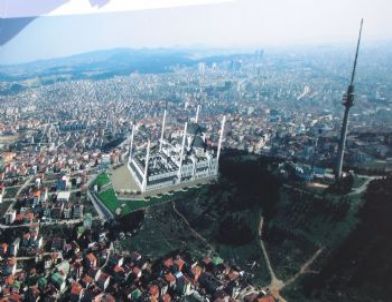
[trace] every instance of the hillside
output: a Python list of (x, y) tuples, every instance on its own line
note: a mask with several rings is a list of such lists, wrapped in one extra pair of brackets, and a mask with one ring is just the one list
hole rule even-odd
[(271, 281), (259, 244), (258, 229), (260, 219), (263, 215), (267, 220), (274, 215), (275, 207), (279, 200), (280, 181), (273, 176), (270, 170), (273, 161), (246, 154), (235, 153), (225, 155), (221, 163), (221, 177), (219, 181), (203, 189), (199, 194), (188, 200), (180, 200), (176, 202), (176, 207), (187, 219), (193, 228), (208, 240), (214, 246), (221, 257), (236, 264), (245, 269), (252, 269), (257, 284), (266, 285)]
[[(387, 301), (386, 296), (391, 291), (387, 289), (388, 278), (391, 268), (389, 257), (392, 247), (387, 241), (392, 229), (392, 224), (390, 219), (392, 194), (392, 179), (372, 182), (364, 196), (353, 194), (340, 196), (325, 192), (317, 193), (300, 189), (295, 183), (282, 183), (274, 172), (279, 162), (273, 160), (243, 153), (225, 153), (221, 163), (221, 176), (219, 180), (196, 191), (190, 191), (168, 204), (149, 208), (146, 212), (142, 228), (131, 240), (124, 242), (124, 249), (141, 249), (151, 256), (158, 256), (176, 250), (186, 250), (195, 255), (216, 254), (228, 261), (254, 274), (254, 284), (268, 286), (289, 301), (353, 301), (347, 297), (356, 297), (356, 301), (370, 301), (368, 297), (377, 296), (379, 301)], [(270, 262), (269, 268), (260, 244), (259, 229), (261, 217), (264, 221), (261, 238)], [(271, 283), (271, 268), (278, 283)]]
[[(373, 251), (385, 240), (389, 230), (386, 226), (384, 235), (370, 239), (374, 230), (366, 225), (378, 216), (371, 214), (380, 210), (390, 214), (387, 204), (381, 209), (368, 207), (374, 199), (391, 200), (388, 191), (373, 192), (379, 186), (372, 182), (365, 197), (357, 194), (337, 195), (326, 192), (314, 192), (300, 189), (295, 183), (281, 183), (274, 173), (277, 163), (272, 160), (244, 154), (226, 154), (221, 165), (221, 177), (218, 182), (206, 188), (192, 199), (176, 201), (177, 207), (195, 229), (214, 245), (221, 256), (235, 261), (243, 266), (255, 261), (260, 263), (256, 276), (258, 284), (268, 286), (270, 278), (259, 244), (257, 233), (260, 216), (264, 217), (264, 224), (262, 236), (274, 272), (283, 285), (281, 293), (288, 301), (317, 301), (326, 291), (323, 282), (329, 286), (335, 271), (342, 274), (342, 278), (352, 279), (350, 272), (354, 273), (352, 268), (342, 266), (342, 272), (337, 269), (343, 263), (335, 260), (342, 257), (344, 263), (349, 263), (351, 256), (359, 261), (368, 255), (359, 253), (365, 244), (360, 233), (366, 233), (370, 243), (374, 244)], [(376, 263), (362, 266), (369, 271), (374, 268), (375, 280), (382, 277), (387, 280), (387, 275), (376, 272)], [(389, 251), (388, 247), (384, 253), (378, 252), (374, 261), (386, 258)], [(360, 295), (359, 284), (353, 284), (352, 291)], [(321, 280), (316, 284), (308, 284), (306, 280)], [(313, 290), (317, 285), (321, 285), (317, 293)], [(349, 253), (353, 250), (353, 246), (359, 255)], [(356, 273), (365, 274), (362, 270)], [(366, 232), (361, 228), (367, 228)]]
[(318, 276), (303, 280), (296, 291), (289, 293), (293, 300), (302, 300), (306, 298), (311, 301), (390, 301), (392, 293), (391, 283), (392, 263), (391, 257), (392, 251), (392, 244), (390, 238), (392, 231), (392, 222), (391, 218), (392, 208), (392, 177), (381, 180), (375, 180), (371, 182), (364, 197), (365, 203), (359, 211), (357, 216), (359, 221), (355, 229), (338, 249), (327, 258)]
[(117, 49), (102, 50), (79, 54), (67, 57), (36, 61), (32, 62), (14, 65), (0, 65), (0, 80), (3, 84), (0, 88), (0, 95), (17, 94), (32, 86), (49, 85), (57, 82), (73, 80), (101, 80), (108, 79), (118, 76), (127, 76), (133, 73), (146, 74), (157, 74), (170, 72), (175, 68), (181, 66), (197, 66), (198, 62), (203, 62), (209, 65), (215, 63), (225, 61), (236, 60), (249, 57), (255, 55), (252, 53), (238, 53), (223, 51), (214, 51), (201, 52), (197, 50), (185, 49), (168, 49), (164, 48), (150, 49), (135, 49), (119, 48)]
[(150, 257), (158, 257), (176, 250), (185, 250), (198, 257), (210, 254), (215, 254), (249, 272), (255, 276), (255, 283), (262, 285), (269, 284), (270, 278), (260, 247), (257, 229), (262, 213), (272, 213), (274, 204), (279, 200), (279, 182), (268, 169), (271, 162), (244, 154), (235, 153), (231, 155), (224, 155), (221, 165), (222, 176), (219, 181), (207, 185), (197, 190), (191, 190), (177, 197), (174, 202), (148, 208), (145, 213), (141, 229), (129, 239), (122, 242), (123, 247), (128, 250), (142, 250)]

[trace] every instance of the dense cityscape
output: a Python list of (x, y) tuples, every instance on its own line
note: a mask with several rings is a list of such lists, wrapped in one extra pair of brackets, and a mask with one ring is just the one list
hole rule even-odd
[[(124, 49), (92, 53), (90, 69), (78, 64), (86, 58), (75, 56), (73, 64), (64, 59), (0, 67), (0, 301), (227, 301), (263, 302), (286, 301), (282, 292), (305, 274), (318, 274), (318, 269), (311, 269), (321, 254), (333, 255), (336, 242), (319, 239), (310, 247), (311, 236), (301, 229), (287, 238), (301, 237), (301, 247), (291, 250), (287, 239), (279, 250), (273, 238), (286, 238), (276, 220), (282, 215), (289, 221), (300, 212), (311, 211), (307, 207), (269, 213), (266, 205), (249, 207), (257, 219), (247, 212), (249, 230), (232, 217), (225, 217), (213, 240), (206, 236), (201, 216), (218, 218), (208, 200), (216, 193), (225, 208), (238, 197), (251, 199), (258, 188), (251, 187), (249, 195), (237, 195), (242, 189), (233, 185), (248, 181), (249, 175), (240, 169), (230, 174), (230, 160), (257, 160), (256, 187), (279, 184), (279, 199), (306, 201), (309, 196), (332, 201), (332, 207), (316, 204), (336, 221), (343, 239), (353, 227), (344, 226), (342, 215), (352, 224), (368, 187), (375, 181), (385, 181), (392, 171), (392, 107), (391, 54), (387, 43), (364, 49), (360, 59), (354, 106), (350, 118), (344, 164), (344, 176), (352, 182), (336, 189), (334, 176), (343, 112), (342, 101), (349, 79), (353, 51), (347, 46), (237, 51), (216, 51), (206, 54), (199, 50), (145, 52), (148, 59), (140, 59), (138, 52)], [(170, 177), (171, 187), (154, 186), (141, 179), (136, 187), (131, 185), (133, 174), (145, 168), (145, 175), (176, 157), (176, 166), (159, 172), (167, 183), (169, 171), (180, 178), (183, 161), (195, 169), (185, 183)], [(256, 242), (241, 260), (233, 253), (225, 253), (223, 241), (242, 241)], [(163, 223), (148, 233), (160, 237), (142, 245), (142, 234), (154, 220)], [(159, 56), (153, 63), (122, 67), (122, 61), (133, 56), (143, 61)], [(278, 274), (274, 274), (273, 265), (293, 261), (298, 266), (281, 266)], [(166, 240), (165, 254), (155, 247), (155, 240)], [(150, 149), (159, 154), (149, 165)], [(200, 215), (194, 220), (186, 205)], [(222, 171), (217, 172), (222, 147)], [(196, 248), (189, 241), (190, 237), (201, 246)], [(202, 169), (197, 164), (200, 158), (204, 160)], [(225, 186), (228, 196), (218, 191)], [(216, 192), (206, 196), (201, 192)]]
[[(135, 138), (135, 149), (145, 150), (146, 137), (159, 139), (163, 110), (169, 112), (166, 128), (173, 132), (181, 132), (183, 122), (193, 117), (199, 105), (201, 122), (210, 134), (206, 139), (208, 145), (216, 149), (220, 125), (219, 119), (225, 115), (227, 119), (224, 143), (224, 150), (242, 150), (250, 153), (281, 158), (294, 165), (296, 176), (308, 182), (316, 178), (329, 179), (336, 154), (341, 115), (340, 101), (345, 82), (339, 67), (293, 53), (265, 54), (259, 50), (249, 54), (221, 56), (215, 62), (208, 58), (191, 66), (175, 66), (165, 73), (147, 74), (137, 73), (100, 80), (63, 80), (60, 76), (48, 84), (42, 84), (39, 79), (26, 79), (18, 83), (24, 89), (2, 96), (0, 108), (2, 153), (1, 157), (2, 239), (1, 249), (2, 273), (1, 295), (9, 301), (37, 301), (39, 296), (50, 302), (64, 296), (67, 301), (113, 301), (120, 299), (135, 301), (143, 299), (168, 301), (186, 297), (202, 301), (209, 297), (215, 300), (230, 298), (248, 301), (271, 301), (267, 289), (258, 290), (250, 284), (251, 274), (224, 263), (219, 256), (197, 259), (189, 255), (175, 254), (160, 261), (146, 258), (136, 250), (120, 254), (113, 245), (119, 238), (108, 239), (104, 224), (107, 210), (88, 192), (99, 173), (109, 168), (123, 165), (127, 162), (132, 125), (136, 125), (139, 133)], [(348, 143), (347, 161), (351, 167), (359, 167), (365, 163), (390, 163), (392, 145), (391, 124), (390, 89), (379, 83), (368, 83), (359, 89), (357, 107), (352, 119)], [(50, 228), (64, 228), (66, 236), (60, 236)], [(3, 91), (16, 83), (5, 83)], [(368, 76), (363, 72), (362, 79)], [(372, 102), (378, 105), (369, 107)]]

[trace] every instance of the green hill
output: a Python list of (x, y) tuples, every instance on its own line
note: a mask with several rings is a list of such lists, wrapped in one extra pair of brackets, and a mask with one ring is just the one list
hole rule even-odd
[(293, 300), (326, 301), (391, 301), (392, 291), (391, 283), (392, 277), (392, 244), (391, 240), (392, 228), (392, 177), (381, 180), (375, 180), (371, 182), (364, 196), (365, 202), (358, 212), (357, 217), (359, 222), (354, 230), (347, 238), (321, 265), (320, 274), (311, 278), (306, 278), (298, 285), (298, 289), (289, 293)]

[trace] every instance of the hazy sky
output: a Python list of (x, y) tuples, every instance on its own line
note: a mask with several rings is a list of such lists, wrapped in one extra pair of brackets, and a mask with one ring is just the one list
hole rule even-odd
[[(224, 47), (260, 47), (281, 45), (348, 42), (355, 41), (361, 16), (365, 18), (363, 44), (376, 40), (392, 40), (392, 0), (236, 0), (225, 2), (211, 0), (215, 4), (184, 7), (175, 7), (144, 10), (116, 13), (108, 13), (87, 15), (42, 17), (34, 20), (19, 34), (0, 49), (0, 64), (11, 63), (63, 56), (94, 50), (122, 47), (138, 48), (143, 47), (187, 47), (191, 46)], [(0, 0), (0, 11), (4, 6), (4, 0)], [(128, 0), (132, 1), (158, 1), (156, 0)], [(95, 0), (104, 3), (109, 0)], [(7, 22), (3, 22), (6, 31)], [(31, 6), (36, 1), (30, 0)], [(198, 0), (188, 0), (193, 3)], [(174, 2), (179, 0), (169, 0)]]

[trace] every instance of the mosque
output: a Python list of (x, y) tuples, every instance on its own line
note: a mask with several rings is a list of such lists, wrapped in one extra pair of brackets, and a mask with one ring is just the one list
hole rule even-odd
[(206, 129), (199, 124), (199, 117), (200, 107), (198, 105), (195, 118), (190, 122), (185, 122), (182, 135), (178, 137), (166, 136), (165, 129), (167, 113), (165, 109), (159, 142), (154, 149), (149, 139), (146, 150), (134, 151), (134, 127), (132, 127), (130, 142), (128, 168), (136, 183), (142, 193), (158, 189), (169, 189), (173, 186), (188, 182), (206, 179), (218, 176), (219, 164), (219, 160), (221, 152), (226, 118), (224, 116), (221, 125), (218, 146), (216, 151), (207, 146), (206, 135)]

